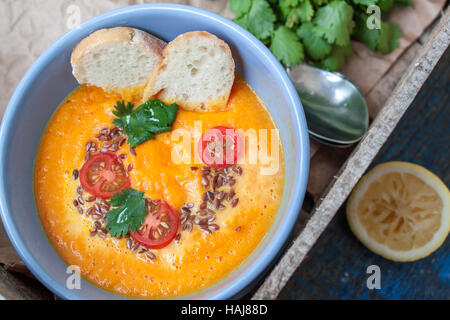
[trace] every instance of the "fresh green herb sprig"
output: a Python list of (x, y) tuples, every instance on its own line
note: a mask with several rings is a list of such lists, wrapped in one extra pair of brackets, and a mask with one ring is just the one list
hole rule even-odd
[(155, 138), (155, 134), (171, 131), (174, 120), (175, 121), (179, 107), (176, 104), (166, 105), (159, 100), (149, 100), (134, 110), (134, 105), (131, 103), (126, 103), (123, 101), (117, 101), (113, 114), (119, 118), (113, 120), (113, 124), (118, 127), (124, 129), (124, 134), (128, 136), (128, 143), (133, 149), (138, 145)]
[(293, 66), (299, 64), (305, 59), (319, 67), (333, 71), (341, 69), (346, 59), (353, 54), (351, 39), (365, 43), (373, 50), (385, 54), (392, 52), (399, 46), (398, 40), (401, 35), (400, 29), (392, 22), (381, 21), (381, 29), (368, 29), (367, 24), (368, 19), (367, 8), (372, 5), (377, 5), (380, 9), (383, 16), (395, 6), (404, 7), (412, 5), (411, 0), (230, 0), (230, 8), (236, 15), (234, 20), (253, 34), (271, 49), (275, 56), (286, 66)]
[(105, 220), (107, 223), (106, 228), (112, 237), (119, 237), (124, 236), (130, 232), (134, 232), (142, 226), (146, 216), (145, 198), (143, 193), (131, 188), (129, 189), (125, 189), (118, 193), (114, 194), (113, 198), (110, 199), (109, 203), (113, 208), (106, 216)]

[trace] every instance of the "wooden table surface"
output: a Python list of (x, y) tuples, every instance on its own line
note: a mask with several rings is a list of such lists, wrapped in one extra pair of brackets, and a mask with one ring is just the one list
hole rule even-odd
[[(369, 251), (355, 238), (349, 229), (345, 215), (345, 206), (343, 206), (288, 283), (281, 293), (278, 299), (450, 299), (450, 236), (440, 248), (427, 258), (412, 263), (402, 263), (389, 261)], [(450, 106), (449, 102), (450, 84), (450, 50), (448, 49), (407, 112), (371, 166), (393, 160), (413, 162), (422, 165), (439, 176), (448, 187), (450, 183)], [(367, 277), (366, 270), (369, 265), (379, 265), (381, 272), (381, 290), (369, 290), (366, 285)]]

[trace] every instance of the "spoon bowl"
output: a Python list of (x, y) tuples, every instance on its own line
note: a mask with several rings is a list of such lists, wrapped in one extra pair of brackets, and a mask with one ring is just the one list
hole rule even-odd
[(368, 128), (369, 118), (367, 106), (364, 98), (360, 92), (357, 86), (342, 74), (330, 72), (313, 67), (306, 64), (302, 64), (287, 71), (295, 86), (303, 105), (310, 135), (315, 138), (320, 142), (327, 142), (332, 145), (349, 145), (358, 142), (364, 135)]

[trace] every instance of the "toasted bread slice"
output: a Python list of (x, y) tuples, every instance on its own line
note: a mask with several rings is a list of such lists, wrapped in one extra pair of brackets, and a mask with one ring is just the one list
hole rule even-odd
[(149, 76), (159, 64), (162, 59), (162, 51), (166, 43), (150, 34), (137, 29), (126, 27), (117, 27), (109, 29), (102, 29), (93, 33), (81, 41), (75, 48), (72, 53), (71, 60), (73, 74), (80, 84), (87, 84), (97, 86), (109, 90), (141, 86), (145, 85)]
[(150, 77), (144, 92), (144, 100), (156, 95), (166, 103), (176, 103), (185, 110), (202, 112), (217, 111), (222, 111), (226, 109), (228, 100), (234, 80), (235, 64), (229, 47), (226, 43), (210, 33), (202, 31), (196, 31), (180, 35), (166, 46), (163, 51), (164, 59)]

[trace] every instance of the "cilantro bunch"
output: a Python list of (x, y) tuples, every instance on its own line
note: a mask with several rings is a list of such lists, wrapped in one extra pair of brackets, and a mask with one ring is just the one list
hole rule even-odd
[[(294, 66), (306, 59), (311, 63), (319, 67), (333, 71), (339, 70), (344, 64), (346, 59), (354, 53), (350, 40), (353, 39), (365, 43), (373, 50), (386, 54), (391, 52), (399, 46), (398, 41), (401, 35), (400, 29), (394, 23), (383, 20), (387, 12), (395, 6), (403, 7), (411, 5), (410, 0), (230, 0), (230, 8), (236, 15), (234, 21), (245, 28), (266, 44), (278, 59), (287, 66)], [(367, 24), (368, 19), (367, 8), (372, 5), (377, 5), (380, 9), (382, 14), (381, 29), (368, 29)]]

